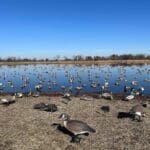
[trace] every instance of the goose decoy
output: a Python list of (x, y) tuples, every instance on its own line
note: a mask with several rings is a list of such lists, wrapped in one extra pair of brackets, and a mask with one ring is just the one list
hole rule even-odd
[(41, 103), (43, 102), (36, 104), (32, 107), (35, 109), (39, 109), (41, 110), (45, 109), (45, 103)]
[(44, 110), (44, 111), (51, 112), (56, 112), (58, 109), (56, 105), (54, 104), (45, 104), (46, 106)]
[(143, 106), (139, 104), (140, 105), (136, 105), (131, 108), (129, 112), (132, 116), (134, 120), (141, 121), (141, 118), (145, 116), (144, 112), (143, 111)]
[(68, 116), (66, 113), (63, 113), (58, 117), (64, 120), (63, 125), (64, 123), (64, 126), (67, 130), (73, 134), (74, 141), (75, 140), (79, 138), (78, 136), (84, 134), (89, 134), (90, 132), (94, 132), (92, 133), (96, 132), (96, 130), (90, 127), (88, 124), (78, 120), (70, 120), (69, 114)]
[(32, 107), (35, 109), (38, 109), (42, 111), (54, 112), (58, 110), (57, 106), (54, 104), (46, 104), (41, 102), (41, 103), (36, 104)]

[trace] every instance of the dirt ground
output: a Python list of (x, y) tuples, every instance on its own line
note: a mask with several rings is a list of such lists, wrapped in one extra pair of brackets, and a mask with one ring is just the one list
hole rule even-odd
[[(80, 100), (80, 97), (72, 97), (72, 100), (67, 104), (64, 103), (65, 99), (59, 96), (57, 97), (40, 96), (39, 98), (27, 97), (17, 99), (16, 103), (12, 104), (7, 107), (0, 105), (0, 150), (150, 150), (150, 108), (144, 108), (146, 115), (142, 122), (138, 122), (134, 121), (130, 118), (117, 119), (118, 112), (128, 112), (133, 105), (141, 103), (137, 99), (129, 102), (120, 100), (109, 100), (99, 99), (88, 97), (88, 100)], [(88, 124), (95, 129), (96, 129), (96, 133), (92, 133), (88, 136), (83, 136), (80, 143), (70, 143), (71, 137), (67, 134), (65, 134), (57, 129), (56, 126), (52, 126), (53, 123), (62, 123), (62, 121), (57, 117), (64, 112), (70, 115), (72, 119), (82, 120)], [(33, 109), (33, 105), (39, 103), (39, 102), (52, 103), (57, 105), (59, 111), (53, 112), (47, 112)], [(102, 112), (101, 107), (107, 105), (110, 106), (110, 112)], [(146, 102), (150, 102), (149, 98)], [(9, 97), (11, 96), (5, 96), (5, 98)]]

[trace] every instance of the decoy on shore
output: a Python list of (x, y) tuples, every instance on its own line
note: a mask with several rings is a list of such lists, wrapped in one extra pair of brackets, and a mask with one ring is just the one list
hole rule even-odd
[(16, 95), (15, 96), (18, 98), (22, 98), (23, 97), (23, 93), (19, 92), (14, 94)]
[(11, 104), (15, 103), (16, 102), (15, 99), (15, 95), (11, 98), (13, 99), (0, 99), (0, 105), (9, 106)]
[(142, 117), (146, 116), (145, 115), (145, 113), (143, 111), (143, 107), (140, 103), (139, 105), (136, 105), (131, 108), (129, 112), (132, 116), (134, 120), (141, 121), (142, 121)]
[[(62, 113), (59, 117), (59, 118), (63, 119), (64, 122), (63, 123), (64, 127), (70, 132), (73, 134), (73, 138), (77, 143), (76, 139), (79, 139), (79, 135), (85, 134), (89, 134), (90, 132), (94, 132), (93, 133), (97, 131), (91, 127), (86, 123), (78, 120), (70, 120), (69, 114), (68, 116), (66, 113)], [(79, 140), (78, 142), (80, 142)]]
[(102, 99), (103, 98), (111, 100), (113, 100), (113, 97), (112, 93), (102, 93), (101, 97), (102, 95)]
[(36, 104), (32, 107), (35, 109), (38, 109), (42, 111), (54, 112), (58, 110), (56, 105), (54, 104), (46, 104), (41, 102), (41, 103)]
[(69, 89), (65, 89), (65, 90), (62, 97), (63, 98), (70, 100), (71, 100), (71, 95), (72, 91), (69, 87)]
[(132, 100), (136, 97), (134, 95), (130, 94), (131, 95), (127, 95), (124, 99), (126, 101)]
[(110, 111), (110, 107), (108, 106), (102, 106), (101, 109), (102, 110), (105, 112), (109, 112)]

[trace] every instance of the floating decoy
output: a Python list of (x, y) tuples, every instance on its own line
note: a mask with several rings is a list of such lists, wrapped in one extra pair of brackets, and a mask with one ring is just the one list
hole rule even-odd
[(138, 90), (142, 92), (144, 91), (144, 87), (140, 87)]
[(96, 83), (93, 83), (92, 82), (91, 87), (96, 88), (97, 87)]
[(36, 91), (37, 90), (41, 90), (42, 89), (42, 85), (40, 84), (39, 84), (35, 86)]
[(131, 90), (131, 87), (129, 86), (124, 86), (124, 92), (127, 92)]
[(3, 89), (3, 83), (0, 83), (0, 89)]
[(77, 137), (82, 134), (89, 134), (90, 132), (94, 132), (92, 133), (96, 132), (96, 130), (90, 127), (87, 123), (77, 120), (70, 120), (69, 114), (68, 116), (66, 113), (62, 113), (59, 117), (59, 118), (63, 119), (64, 122), (63, 123), (65, 128), (73, 134), (75, 139), (80, 137)]
[(131, 84), (133, 85), (137, 85), (138, 83), (138, 81), (132, 81)]
[(65, 86), (61, 86), (61, 89), (65, 90)]
[(83, 87), (78, 86), (77, 85), (76, 90), (80, 91), (82, 88)]
[(143, 95), (144, 89), (144, 87), (141, 87), (136, 91), (139, 92), (139, 95)]

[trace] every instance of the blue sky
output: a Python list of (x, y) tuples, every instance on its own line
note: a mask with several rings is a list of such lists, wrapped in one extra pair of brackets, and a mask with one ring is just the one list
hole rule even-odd
[(126, 53), (131, 53), (135, 54), (139, 53), (150, 54), (150, 0), (0, 0), (0, 56), (3, 57), (11, 56), (24, 57), (36, 57), (40, 58), (49, 57), (53, 57), (57, 55), (66, 56), (70, 56), (79, 54), (84, 55), (109, 55), (113, 53), (123, 54)]

